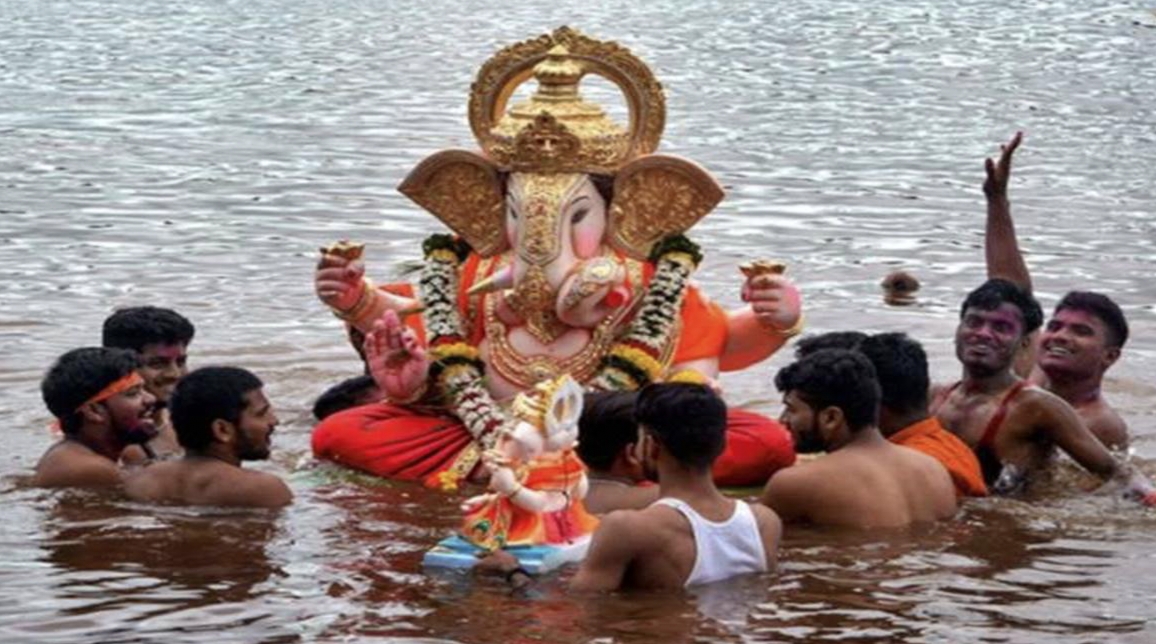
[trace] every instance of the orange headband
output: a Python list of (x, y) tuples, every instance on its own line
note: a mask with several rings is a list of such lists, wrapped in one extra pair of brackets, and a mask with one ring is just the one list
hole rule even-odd
[(134, 371), (111, 383), (79, 406), (75, 411), (80, 411), (85, 405), (102, 402), (131, 388), (138, 385), (143, 384), (143, 378), (135, 371)]

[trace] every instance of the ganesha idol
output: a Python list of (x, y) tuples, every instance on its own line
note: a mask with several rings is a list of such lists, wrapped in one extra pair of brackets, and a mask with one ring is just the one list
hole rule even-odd
[[(375, 285), (365, 278), (358, 244), (339, 244), (325, 249), (314, 280), (318, 296), (348, 325), (351, 337), (368, 336), (365, 356), (386, 400), (331, 415), (315, 428), (311, 442), (317, 457), (392, 479), (411, 480), (446, 489), (487, 474), (481, 458), (510, 424), (507, 408), (517, 394), (567, 373), (587, 390), (635, 389), (660, 380), (714, 383), (720, 371), (742, 370), (767, 358), (803, 328), (799, 293), (773, 262), (758, 261), (744, 267), (743, 307), (726, 312), (689, 281), (703, 255), (684, 234), (722, 200), (723, 189), (702, 167), (683, 159), (655, 153), (665, 122), (664, 91), (647, 66), (626, 49), (564, 27), (550, 34), (504, 48), (483, 65), (470, 91), (469, 122), (482, 151), (444, 150), (421, 161), (399, 188), (453, 231), (426, 239), (419, 284)], [(789, 434), (776, 422), (748, 411), (730, 410), (726, 450), (715, 466), (715, 480), (724, 485), (758, 485), (795, 458)], [(624, 94), (630, 122), (621, 125), (580, 95), (579, 85), (588, 74), (606, 78)], [(533, 79), (537, 90), (522, 103), (507, 105), (517, 88)]]
[(466, 499), (462, 507), (465, 515), (459, 532), (441, 541), (423, 557), (423, 566), (446, 568), (469, 568), (478, 562), (478, 554), (504, 548), (518, 558), (520, 565), (532, 573), (543, 572), (584, 557), (598, 520), (585, 509), (584, 498), (589, 487), (584, 466), (574, 451), (578, 436), (578, 423), (582, 405), (582, 389), (570, 376), (564, 374), (517, 395), (509, 411), (512, 424), (501, 431), (494, 449), (487, 450), (482, 458), (483, 467), (490, 472), (489, 492)]

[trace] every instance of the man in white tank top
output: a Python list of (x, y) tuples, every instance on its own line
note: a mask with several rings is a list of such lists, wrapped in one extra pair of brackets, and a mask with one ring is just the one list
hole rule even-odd
[[(712, 482), (711, 466), (725, 447), (726, 404), (709, 387), (691, 384), (654, 384), (641, 390), (634, 410), (639, 426), (638, 455), (649, 477), (659, 483), (660, 500), (642, 510), (619, 510), (606, 515), (594, 534), (589, 551), (571, 582), (572, 591), (606, 591), (628, 588), (671, 590), (774, 569), (782, 528), (779, 517), (769, 508), (733, 500), (723, 495)], [(529, 577), (518, 571), (516, 559), (501, 550), (478, 564), (482, 568), (506, 573), (515, 585), (527, 584)]]

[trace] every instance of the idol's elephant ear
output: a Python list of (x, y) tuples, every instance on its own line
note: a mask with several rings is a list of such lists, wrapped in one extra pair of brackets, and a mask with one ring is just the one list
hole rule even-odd
[(485, 157), (466, 150), (445, 150), (429, 156), (412, 170), (399, 187), (399, 191), (434, 215), (468, 243), (477, 252), (484, 257), (495, 255), (505, 249), (503, 179), (497, 167)]
[(609, 239), (615, 247), (635, 258), (645, 260), (654, 244), (668, 236), (685, 232), (713, 209), (725, 195), (723, 189), (707, 171), (695, 163), (676, 157), (664, 155), (647, 155), (639, 158), (622, 167), (616, 175), (609, 220)]

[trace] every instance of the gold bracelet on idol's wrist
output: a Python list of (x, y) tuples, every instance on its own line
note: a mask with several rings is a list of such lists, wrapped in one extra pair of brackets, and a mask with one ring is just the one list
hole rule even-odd
[(773, 334), (784, 339), (788, 339), (800, 334), (805, 329), (805, 317), (801, 312), (796, 322), (796, 323), (789, 328), (785, 329), (779, 329), (772, 326), (767, 327)]
[(345, 310), (341, 310), (336, 308), (332, 308), (333, 312), (336, 317), (356, 326), (357, 324), (367, 311), (372, 309), (377, 300), (375, 287), (368, 280), (363, 279), (361, 283), (361, 288), (358, 298), (352, 307)]

